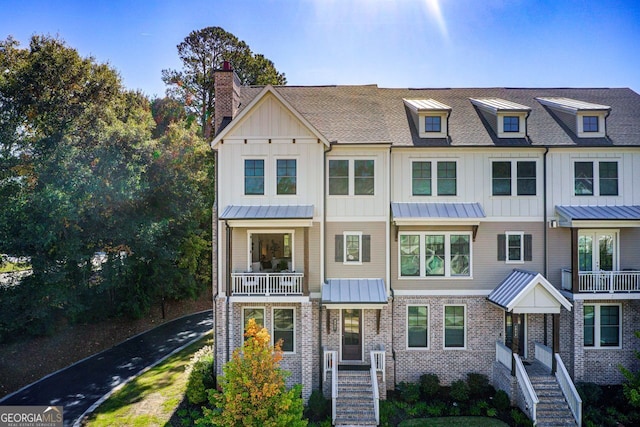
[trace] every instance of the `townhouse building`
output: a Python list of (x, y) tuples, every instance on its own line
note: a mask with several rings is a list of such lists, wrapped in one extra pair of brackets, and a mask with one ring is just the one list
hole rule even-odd
[(242, 87), (228, 64), (216, 74), (216, 135), (211, 145), (216, 154), (217, 194), (214, 209), (214, 273), (215, 349), (218, 375), (234, 349), (242, 346), (245, 323), (252, 317), (270, 331), (274, 341), (282, 340), (283, 368), (292, 372), (289, 382), (302, 384), (304, 399), (316, 388), (334, 399), (334, 422), (353, 422), (346, 412), (361, 403), (348, 400), (350, 387), (339, 388), (340, 383), (365, 383), (376, 400), (402, 381), (417, 381), (423, 373), (435, 373), (445, 385), (474, 372), (484, 374), (535, 420), (542, 418), (532, 367), (542, 366), (560, 387), (574, 418), (580, 423), (580, 407), (572, 382), (621, 383), (619, 364), (638, 370), (634, 351), (639, 350), (640, 279), (640, 96), (630, 89), (514, 88), (424, 89), (388, 89), (375, 86)]

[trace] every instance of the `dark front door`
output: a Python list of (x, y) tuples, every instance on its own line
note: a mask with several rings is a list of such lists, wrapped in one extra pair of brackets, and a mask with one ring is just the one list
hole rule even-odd
[[(506, 312), (505, 315), (505, 345), (524, 358), (525, 356), (525, 316), (522, 314), (518, 314)], [(517, 348), (514, 348), (514, 343), (516, 343)]]
[(344, 309), (342, 312), (342, 360), (355, 360), (362, 361), (361, 322), (361, 310), (357, 309)]

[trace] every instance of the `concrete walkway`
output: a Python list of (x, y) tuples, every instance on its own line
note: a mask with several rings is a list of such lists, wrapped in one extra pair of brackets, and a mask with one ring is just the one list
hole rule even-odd
[(102, 400), (103, 396), (108, 395), (117, 387), (134, 378), (147, 368), (156, 364), (212, 331), (213, 325), (212, 310), (183, 317), (166, 323), (151, 330), (133, 337), (107, 350), (92, 356), (45, 377), (0, 400), (0, 406), (19, 405), (64, 406), (64, 426), (72, 426), (79, 422), (84, 414)]

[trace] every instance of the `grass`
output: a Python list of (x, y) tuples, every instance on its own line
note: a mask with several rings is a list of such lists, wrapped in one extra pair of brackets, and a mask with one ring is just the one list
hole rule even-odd
[(184, 396), (188, 379), (185, 370), (193, 354), (202, 347), (212, 344), (212, 334), (210, 333), (204, 337), (181, 351), (175, 354), (130, 382), (111, 396), (91, 414), (89, 418), (83, 425), (91, 427), (112, 426), (132, 426), (136, 427), (163, 426), (168, 423), (176, 409), (180, 404)]
[(462, 417), (450, 417), (430, 418), (406, 420), (400, 423), (398, 427), (439, 427), (443, 426), (452, 427), (506, 427), (509, 425), (502, 421), (494, 418), (464, 416)]
[(29, 270), (31, 269), (31, 265), (27, 263), (15, 263), (7, 261), (5, 262), (0, 262), (0, 273), (7, 273), (18, 272), (22, 271)]

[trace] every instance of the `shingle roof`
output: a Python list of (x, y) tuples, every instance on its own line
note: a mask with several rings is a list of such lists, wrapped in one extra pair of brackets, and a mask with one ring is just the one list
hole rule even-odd
[(383, 279), (329, 279), (326, 283), (322, 285), (322, 304), (387, 304), (387, 299), (386, 290)]
[(308, 219), (313, 217), (313, 205), (289, 205), (285, 206), (279, 205), (254, 205), (250, 206), (228, 205), (220, 215), (220, 219), (234, 220), (243, 219)]
[[(474, 147), (513, 146), (640, 146), (640, 95), (627, 88), (495, 88), (425, 89), (401, 89), (379, 88), (374, 85), (360, 86), (278, 86), (274, 88), (285, 99), (321, 133), (330, 141), (337, 143), (391, 143), (395, 146), (414, 147), (423, 146)], [(542, 105), (536, 98), (564, 98), (578, 100), (585, 103), (611, 107), (611, 112), (607, 118), (607, 138), (580, 138), (566, 128), (547, 106)], [(480, 99), (485, 98), (500, 99), (532, 108), (527, 120), (528, 140), (498, 138), (469, 99)], [(448, 140), (420, 138), (411, 118), (412, 113), (402, 99), (432, 100), (450, 107)], [(262, 87), (241, 87), (241, 108), (247, 105), (260, 91)]]

